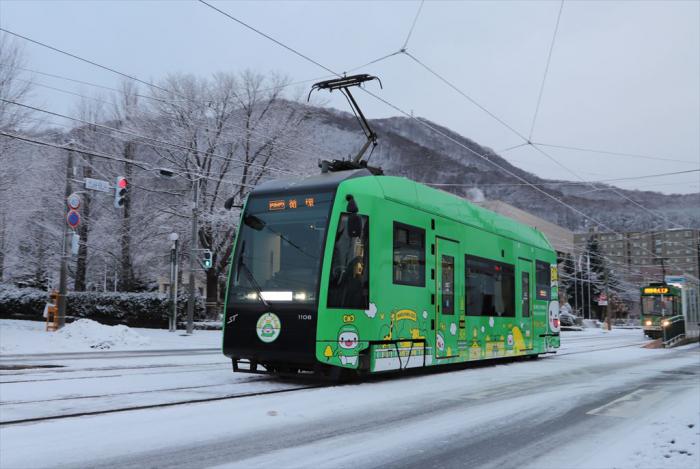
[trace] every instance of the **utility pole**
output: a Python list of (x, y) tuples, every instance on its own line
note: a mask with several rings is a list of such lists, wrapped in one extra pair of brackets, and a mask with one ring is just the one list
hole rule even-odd
[(592, 319), (591, 302), (591, 285), (590, 264), (590, 251), (587, 251), (587, 269), (588, 291), (588, 319)]
[(178, 275), (178, 241), (179, 235), (174, 232), (169, 235), (169, 239), (172, 241), (171, 250), (171, 260), (170, 283), (171, 312), (170, 316), (169, 327), (169, 332), (175, 332), (177, 328), (177, 297)]
[(63, 203), (62, 216), (63, 227), (62, 246), (59, 280), (58, 313), (58, 329), (62, 328), (65, 324), (66, 310), (67, 278), (67, 264), (69, 256), (69, 251), (71, 231), (68, 227), (67, 221), (65, 220), (67, 212), (66, 205), (68, 198), (72, 194), (71, 180), (74, 176), (74, 155), (72, 142), (68, 145), (71, 149), (68, 152), (68, 159), (66, 169), (65, 195)]
[(191, 237), (189, 261), (189, 276), (187, 314), (187, 319), (186, 334), (193, 334), (193, 322), (195, 299), (195, 278), (194, 274), (195, 264), (195, 259), (198, 247), (198, 201), (199, 179), (192, 180), (193, 188), (193, 198), (191, 222)]
[(606, 317), (607, 329), (609, 332), (612, 328), (611, 311), (611, 300), (609, 296), (608, 279), (608, 270), (609, 269), (605, 268), (604, 273), (605, 292), (606, 304)]
[(574, 258), (573, 262), (574, 268), (574, 304), (575, 302), (574, 309), (574, 314), (577, 315), (578, 311), (578, 273), (577, 264)]

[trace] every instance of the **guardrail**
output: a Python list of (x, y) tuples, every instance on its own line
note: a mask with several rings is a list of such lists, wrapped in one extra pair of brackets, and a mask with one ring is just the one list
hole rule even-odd
[(685, 338), (685, 318), (682, 316), (673, 316), (675, 317), (663, 318), (661, 321), (664, 347), (671, 347)]

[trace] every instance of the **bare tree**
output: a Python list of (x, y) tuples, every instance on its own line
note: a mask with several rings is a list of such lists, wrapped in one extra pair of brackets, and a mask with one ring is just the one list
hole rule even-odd
[(293, 144), (308, 116), (308, 109), (284, 99), (283, 91), (288, 82), (286, 78), (278, 76), (267, 77), (248, 70), (239, 74), (217, 73), (209, 81), (186, 75), (169, 76), (161, 86), (171, 92), (155, 92), (152, 109), (163, 117), (153, 125), (152, 131), (177, 142), (178, 147), (157, 151), (188, 182), (189, 187), (199, 186), (199, 248), (212, 249), (214, 266), (206, 273), (207, 301), (210, 305), (219, 301), (220, 281), (225, 274), (235, 234), (237, 217), (223, 209), (223, 202), (233, 195), (236, 205), (240, 205), (251, 188), (270, 173), (271, 165), (284, 161), (287, 147)]
[[(20, 101), (28, 96), (32, 88), (31, 81), (23, 78), (24, 55), (22, 49), (4, 33), (0, 33), (0, 99), (0, 130), (15, 131), (26, 125), (30, 116), (29, 111), (2, 100), (13, 101)], [(11, 148), (16, 143), (11, 139), (0, 135), (0, 281), (2, 281), (4, 274), (5, 259), (8, 247), (7, 234), (7, 215), (9, 190), (12, 186), (9, 182), (16, 178), (17, 171), (22, 169), (13, 165), (8, 156)]]

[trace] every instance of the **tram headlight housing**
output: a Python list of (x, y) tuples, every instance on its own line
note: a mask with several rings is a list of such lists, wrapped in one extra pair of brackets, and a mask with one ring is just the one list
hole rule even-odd
[(668, 320), (663, 320), (662, 322), (662, 326), (665, 327), (669, 326), (670, 325), (670, 321)]
[(645, 323), (646, 326), (650, 326), (652, 325), (652, 321), (650, 320), (646, 320)]

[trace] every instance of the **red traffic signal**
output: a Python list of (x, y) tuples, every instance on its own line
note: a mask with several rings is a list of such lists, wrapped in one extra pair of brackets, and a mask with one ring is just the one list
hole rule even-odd
[(126, 178), (121, 176), (116, 178), (115, 192), (114, 197), (114, 204), (115, 208), (122, 208), (126, 200), (128, 186), (128, 182)]

